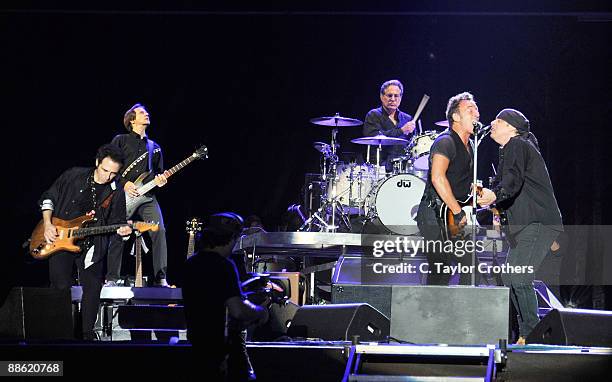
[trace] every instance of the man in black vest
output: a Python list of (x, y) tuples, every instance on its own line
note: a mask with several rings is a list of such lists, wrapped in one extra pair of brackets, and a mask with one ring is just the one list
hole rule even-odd
[[(478, 121), (480, 116), (476, 103), (472, 94), (464, 92), (450, 98), (447, 105), (446, 116), (450, 127), (438, 136), (431, 147), (429, 159), (429, 170), (426, 187), (419, 208), (417, 216), (417, 222), (420, 231), (426, 242), (441, 242), (443, 238), (442, 231), (443, 227), (437, 215), (443, 203), (451, 210), (454, 216), (454, 221), (463, 226), (467, 223), (467, 218), (458, 201), (465, 201), (470, 194), (472, 178), (472, 148), (469, 141), (470, 136), (473, 132), (473, 123)], [(469, 254), (458, 256), (451, 252), (445, 252), (433, 247), (425, 251), (429, 263), (427, 285), (448, 285), (452, 274), (444, 271), (443, 266), (455, 264), (462, 264), (469, 265)], [(470, 281), (470, 273), (460, 273), (460, 284), (468, 285)]]
[[(125, 236), (132, 232), (126, 221), (126, 209), (125, 194), (115, 181), (124, 160), (121, 151), (113, 145), (108, 144), (100, 147), (96, 156), (96, 168), (74, 167), (67, 170), (43, 193), (39, 202), (44, 224), (44, 236), (47, 242), (54, 242), (58, 235), (57, 228), (52, 219), (71, 220), (92, 212), (96, 220), (93, 224), (97, 226), (127, 223), (117, 230), (117, 234)], [(59, 289), (68, 289), (74, 284), (73, 269), (76, 264), (79, 283), (82, 287), (81, 311), (83, 338), (87, 340), (94, 340), (94, 327), (97, 316), (104, 273), (103, 268), (110, 235), (95, 235), (78, 242), (82, 250), (79, 254), (63, 251), (55, 252), (49, 259), (49, 275), (51, 287)]]
[[(129, 133), (115, 136), (111, 143), (119, 147), (126, 157), (125, 163), (121, 170), (121, 174), (124, 181), (124, 190), (128, 196), (135, 197), (139, 195), (134, 181), (142, 174), (149, 171), (149, 175), (143, 179), (143, 185), (153, 179), (159, 188), (167, 183), (168, 172), (164, 172), (162, 152), (160, 146), (147, 136), (146, 130), (150, 123), (149, 114), (143, 105), (136, 103), (124, 115), (123, 123)], [(168, 287), (166, 279), (167, 265), (167, 248), (164, 222), (160, 207), (154, 194), (154, 189), (148, 193), (152, 200), (139, 206), (133, 215), (145, 221), (151, 221), (159, 224), (159, 230), (147, 232), (151, 239), (154, 277), (154, 286)], [(120, 274), (123, 249), (123, 241), (113, 240), (110, 246), (107, 263), (106, 286), (115, 286)]]

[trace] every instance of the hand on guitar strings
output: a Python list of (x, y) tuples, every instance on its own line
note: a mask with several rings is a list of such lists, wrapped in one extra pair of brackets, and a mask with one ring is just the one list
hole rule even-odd
[(128, 225), (121, 227), (115, 232), (119, 235), (125, 237), (131, 235), (132, 231), (132, 228)]
[(477, 201), (480, 206), (488, 206), (494, 203), (496, 199), (496, 196), (494, 192), (489, 189), (483, 187), (482, 192)]
[(155, 176), (155, 182), (158, 187), (160, 187), (164, 186), (167, 182), (167, 177), (171, 176), (170, 175), (169, 171), (164, 171), (164, 173), (163, 174), (159, 174)]
[(133, 182), (128, 181), (124, 186), (124, 189), (127, 195), (134, 197), (140, 196), (137, 190), (137, 188)]

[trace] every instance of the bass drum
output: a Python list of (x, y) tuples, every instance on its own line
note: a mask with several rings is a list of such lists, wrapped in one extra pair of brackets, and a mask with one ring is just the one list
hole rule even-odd
[(386, 229), (393, 233), (403, 235), (413, 235), (418, 233), (416, 218), (420, 202), (424, 192), (426, 183), (420, 178), (411, 174), (398, 174), (385, 179), (378, 183), (370, 194), (366, 203), (368, 210), (368, 216), (373, 219), (377, 218)]

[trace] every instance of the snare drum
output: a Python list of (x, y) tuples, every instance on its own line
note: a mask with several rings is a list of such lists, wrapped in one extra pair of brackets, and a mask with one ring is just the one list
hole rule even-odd
[(392, 159), (391, 158), (392, 168), (392, 174), (394, 175), (408, 173), (408, 169), (411, 167), (412, 163), (408, 156), (403, 156), (399, 157), (396, 157)]
[(429, 162), (428, 164), (430, 150), (436, 138), (440, 134), (436, 131), (424, 131), (423, 134), (413, 137), (409, 146), (409, 152), (413, 161), (413, 167), (417, 170), (429, 170)]
[(379, 181), (368, 197), (366, 203), (366, 207), (368, 211), (368, 215), (373, 218), (377, 218), (383, 226), (391, 232), (402, 235), (410, 235), (419, 233), (416, 221), (416, 217), (421, 199), (425, 189), (425, 181), (414, 175), (410, 174), (398, 174)]

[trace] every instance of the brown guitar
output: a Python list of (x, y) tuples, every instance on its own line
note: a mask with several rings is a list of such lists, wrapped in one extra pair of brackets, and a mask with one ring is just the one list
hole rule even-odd
[[(443, 203), (440, 209), (439, 216), (443, 223), (445, 234), (445, 240), (451, 240), (461, 238), (464, 233), (464, 227), (459, 225), (460, 222), (455, 222), (454, 215), (449, 207)], [(469, 195), (465, 201), (457, 201), (465, 213), (468, 224), (472, 221), (472, 195)], [(482, 185), (476, 185), (476, 191), (478, 196), (482, 196)]]
[(159, 227), (157, 223), (136, 222), (129, 224), (119, 224), (95, 227), (86, 227), (96, 219), (89, 215), (83, 215), (83, 216), (67, 221), (52, 216), (52, 223), (56, 226), (58, 235), (56, 239), (53, 243), (47, 243), (44, 234), (44, 221), (42, 220), (37, 224), (32, 233), (29, 248), (31, 256), (40, 260), (46, 259), (56, 252), (61, 251), (66, 251), (76, 253), (81, 252), (81, 247), (76, 244), (78, 240), (88, 236), (110, 233), (115, 231), (121, 227), (129, 225), (134, 229), (142, 232), (150, 230), (155, 232)]
[(186, 226), (186, 230), (188, 234), (189, 238), (188, 242), (187, 257), (188, 258), (192, 256), (195, 250), (195, 236), (197, 232), (201, 231), (202, 227), (202, 222), (197, 218), (192, 218), (191, 220), (187, 221)]

